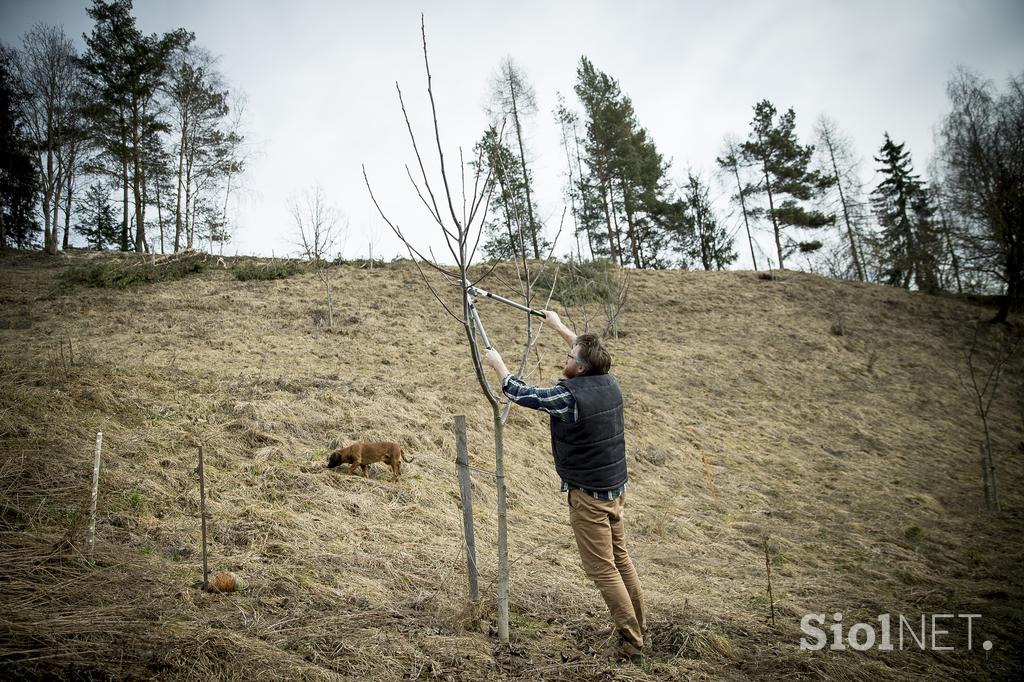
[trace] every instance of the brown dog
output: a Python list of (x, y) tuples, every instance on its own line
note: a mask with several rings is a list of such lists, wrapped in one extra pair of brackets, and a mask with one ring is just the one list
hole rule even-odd
[(405, 458), (398, 444), (391, 442), (359, 442), (343, 448), (339, 448), (332, 452), (327, 463), (328, 468), (334, 468), (344, 464), (351, 464), (347, 473), (352, 474), (357, 467), (361, 467), (363, 476), (367, 477), (368, 465), (377, 462), (382, 462), (391, 466), (393, 473), (393, 481), (397, 481), (400, 475), (401, 461), (410, 463), (414, 460)]

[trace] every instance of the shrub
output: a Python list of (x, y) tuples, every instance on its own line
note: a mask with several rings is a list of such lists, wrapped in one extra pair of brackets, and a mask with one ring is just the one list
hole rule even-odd
[(163, 281), (180, 279), (191, 274), (202, 272), (206, 269), (205, 261), (193, 258), (153, 265), (149, 263), (125, 263), (118, 261), (96, 261), (69, 268), (61, 272), (60, 277), (61, 284), (66, 287), (83, 286), (102, 288), (123, 288)]
[(238, 265), (232, 268), (232, 272), (237, 280), (243, 281), (254, 280), (268, 280), (283, 279), (301, 272), (301, 268), (295, 263), (290, 261), (284, 261), (265, 264), (250, 264)]

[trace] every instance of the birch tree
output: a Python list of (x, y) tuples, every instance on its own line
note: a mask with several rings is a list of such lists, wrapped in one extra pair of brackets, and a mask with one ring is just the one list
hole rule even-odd
[(20, 85), (27, 96), (25, 103), (25, 119), (34, 153), (33, 158), (37, 173), (44, 232), (44, 252), (53, 255), (59, 250), (59, 213), (63, 203), (62, 198), (66, 188), (67, 151), (65, 138), (75, 116), (76, 102), (74, 96), (78, 71), (74, 47), (61, 28), (39, 24), (27, 33), (22, 40), (22, 49), (17, 62)]

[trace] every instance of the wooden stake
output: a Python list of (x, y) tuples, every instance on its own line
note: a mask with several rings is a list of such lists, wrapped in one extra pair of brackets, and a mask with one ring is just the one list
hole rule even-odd
[(94, 547), (95, 535), (95, 522), (98, 494), (98, 485), (101, 459), (102, 437), (102, 432), (97, 432), (96, 436), (95, 455), (91, 493), (90, 510), (90, 517), (87, 540), (88, 551), (91, 555)]
[(198, 470), (200, 485), (200, 508), (201, 518), (202, 540), (203, 580), (202, 587), (205, 591), (208, 586), (207, 536), (205, 505), (205, 481), (203, 459), (203, 448), (200, 444), (198, 447)]
[(471, 484), (468, 466), (468, 458), (465, 415), (455, 415), (454, 420), (455, 425), (457, 454), (456, 459), (458, 470), (463, 515), (464, 531), (467, 554), (467, 565), (470, 601), (478, 602), (479, 594), (474, 534)]

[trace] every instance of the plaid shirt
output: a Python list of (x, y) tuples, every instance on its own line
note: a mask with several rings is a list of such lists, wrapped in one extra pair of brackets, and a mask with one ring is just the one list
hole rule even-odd
[[(568, 423), (575, 423), (578, 419), (577, 402), (569, 390), (561, 383), (547, 389), (528, 385), (519, 377), (509, 373), (502, 382), (503, 393), (513, 402), (523, 407), (547, 412), (553, 418)], [(608, 501), (616, 499), (625, 492), (626, 483), (618, 488), (607, 491), (584, 491), (596, 499)], [(568, 492), (571, 488), (566, 481), (561, 480), (561, 492)]]

